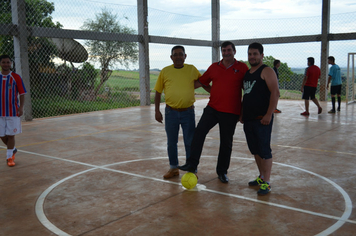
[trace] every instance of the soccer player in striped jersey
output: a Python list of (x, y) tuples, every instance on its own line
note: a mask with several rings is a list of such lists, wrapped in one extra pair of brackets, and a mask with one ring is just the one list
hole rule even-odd
[(1, 55), (0, 58), (1, 75), (2, 80), (0, 84), (0, 137), (1, 139), (7, 147), (7, 164), (10, 168), (15, 165), (14, 161), (17, 150), (15, 147), (15, 135), (22, 133), (21, 125), (21, 121), (20, 117), (23, 115), (24, 107), (24, 103), (26, 90), (21, 77), (16, 73), (11, 71), (12, 59), (7, 55)]

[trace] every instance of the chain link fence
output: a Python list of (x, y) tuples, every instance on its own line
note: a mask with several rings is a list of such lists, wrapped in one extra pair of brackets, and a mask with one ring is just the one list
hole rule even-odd
[[(134, 106), (140, 105), (140, 83), (138, 59), (138, 43), (134, 42), (68, 39), (65, 34), (55, 38), (28, 37), (28, 47), (33, 117), (36, 118)], [(27, 25), (40, 27), (127, 34), (137, 34), (137, 6), (86, 0), (56, 0), (52, 2), (44, 0), (26, 0), (26, 17)], [(321, 34), (321, 16), (300, 18), (251, 20), (221, 17), (221, 41), (227, 40), (276, 37)], [(265, 44), (265, 63), (273, 67), (273, 60), (278, 59), (282, 62), (279, 70), (281, 99), (301, 99), (301, 86), (308, 57), (315, 57), (315, 65), (320, 65), (320, 42), (311, 42), (307, 43)], [(148, 8), (149, 35), (206, 40), (211, 40), (211, 16), (206, 17), (176, 14), (156, 9)], [(151, 104), (153, 101), (153, 89), (161, 69), (171, 64), (170, 51), (173, 45), (149, 43)], [(356, 40), (330, 41), (330, 54), (336, 58), (336, 63), (341, 67), (343, 82), (343, 100), (346, 94), (347, 54), (355, 49)], [(211, 65), (212, 51), (210, 47), (184, 45), (187, 53), (186, 63), (195, 65), (202, 73)], [(331, 15), (330, 33), (341, 33), (356, 32), (356, 12)], [(0, 54), (14, 55), (13, 38), (8, 35), (0, 35)], [(0, 24), (11, 24), (11, 0), (1, 1)], [(247, 46), (237, 46), (236, 59), (247, 62)], [(204, 90), (198, 88), (196, 95), (209, 96)]]
[[(321, 42), (310, 42), (306, 43), (270, 44), (264, 44), (265, 63), (273, 68), (273, 62), (276, 58), (281, 61), (281, 65), (279, 69), (279, 80), (281, 99), (301, 99), (302, 95), (301, 88), (308, 57), (314, 57), (316, 65), (320, 67), (321, 61), (320, 53), (321, 47)], [(273, 37), (279, 37), (309, 35), (321, 34), (321, 17), (318, 16), (314, 17), (293, 18), (273, 19), (256, 20), (246, 19), (221, 19), (221, 37), (224, 39), (240, 39), (261, 38), (271, 38), (270, 43), (273, 43)], [(349, 40), (345, 41), (329, 41), (329, 55), (335, 57), (335, 62), (341, 67), (342, 83), (342, 100), (346, 101), (347, 69), (347, 56), (350, 51), (356, 51), (356, 40)], [(356, 21), (352, 20), (356, 18), (356, 12), (351, 13), (330, 15), (330, 33), (347, 33), (356, 31)], [(242, 60), (247, 61), (245, 56), (247, 51), (247, 46), (237, 47), (237, 58), (243, 58)], [(318, 85), (316, 97), (319, 98), (319, 87)], [(330, 99), (330, 91), (328, 91), (328, 99)], [(233, 28), (236, 23), (239, 27)], [(327, 78), (320, 78), (323, 79), (327, 81)]]
[[(31, 96), (33, 113), (34, 118), (53, 116), (101, 110), (112, 109), (131, 106), (136, 106), (140, 104), (139, 95), (138, 52), (138, 44), (134, 42), (102, 41), (96, 40), (80, 40), (65, 38), (67, 35), (58, 35), (58, 38), (48, 38), (28, 37), (28, 49), (30, 73)], [(93, 1), (71, 1), (63, 0), (53, 3), (43, 0), (26, 0), (26, 25), (33, 26), (91, 31), (130, 34), (137, 34), (137, 10), (136, 6), (109, 5)], [(12, 36), (0, 36), (1, 43), (0, 48), (1, 54), (8, 54), (14, 58), (13, 40)], [(11, 24), (11, 1), (5, 1), (1, 7), (4, 13), (0, 14), (0, 24)]]

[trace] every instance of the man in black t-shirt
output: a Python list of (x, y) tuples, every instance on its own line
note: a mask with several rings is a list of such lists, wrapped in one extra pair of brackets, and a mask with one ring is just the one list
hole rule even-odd
[(259, 43), (251, 43), (248, 48), (248, 60), (252, 68), (245, 74), (243, 81), (244, 90), (242, 118), (241, 122), (244, 123), (244, 130), (248, 146), (250, 151), (254, 156), (259, 172), (259, 177), (255, 180), (249, 182), (249, 186), (261, 186), (257, 193), (260, 195), (268, 194), (271, 190), (270, 179), (272, 164), (272, 156), (270, 144), (273, 120), (273, 114), (279, 98), (279, 93), (277, 77), (273, 69), (263, 64), (263, 46)]

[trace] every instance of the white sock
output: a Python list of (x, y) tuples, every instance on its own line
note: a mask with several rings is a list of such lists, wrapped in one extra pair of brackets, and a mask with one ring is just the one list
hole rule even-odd
[(13, 150), (11, 149), (7, 149), (7, 159), (11, 158), (13, 154)]

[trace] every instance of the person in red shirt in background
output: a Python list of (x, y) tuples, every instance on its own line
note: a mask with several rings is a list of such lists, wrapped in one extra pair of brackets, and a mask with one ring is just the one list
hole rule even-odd
[(216, 170), (219, 180), (223, 183), (227, 183), (229, 180), (227, 176), (227, 171), (229, 167), (230, 163), (232, 149), (233, 137), (235, 130), (241, 111), (241, 105), (243, 78), (248, 69), (245, 63), (237, 61), (234, 57), (236, 53), (235, 45), (231, 42), (227, 41), (221, 44), (221, 49), (223, 60), (212, 64), (204, 74), (199, 78), (199, 82), (204, 86), (208, 86), (211, 84), (210, 96), (209, 101), (195, 130), (192, 143), (190, 156), (187, 160), (185, 165), (177, 167), (181, 170), (192, 172), (197, 170), (205, 139), (209, 131), (217, 124), (219, 124), (220, 138), (220, 145)]
[(309, 116), (310, 115), (309, 110), (309, 99), (313, 101), (318, 108), (318, 114), (322, 114), (322, 109), (318, 101), (315, 97), (316, 90), (319, 78), (320, 78), (321, 72), (319, 67), (315, 65), (314, 64), (314, 59), (313, 57), (309, 57), (310, 58), (307, 58), (308, 62), (308, 66), (305, 71), (305, 74), (301, 88), (301, 92), (303, 92), (302, 99), (306, 100), (305, 101), (305, 110), (301, 115), (305, 116)]

